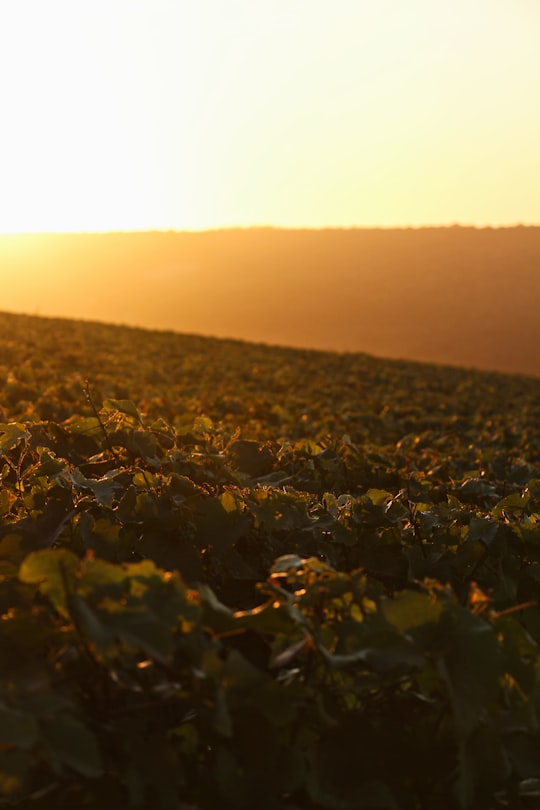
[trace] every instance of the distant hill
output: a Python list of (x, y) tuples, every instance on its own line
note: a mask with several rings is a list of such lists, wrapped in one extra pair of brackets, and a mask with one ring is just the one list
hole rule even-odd
[(484, 228), (451, 227), (414, 229), (286, 230), (263, 228), (212, 231), (0, 236), (1, 300), (3, 310), (80, 318), (301, 347), (366, 352), (377, 355), (540, 375), (540, 227)]

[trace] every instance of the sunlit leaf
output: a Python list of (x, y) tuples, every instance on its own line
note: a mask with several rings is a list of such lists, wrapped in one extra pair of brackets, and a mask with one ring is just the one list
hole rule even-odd
[(30, 438), (30, 434), (25, 428), (24, 424), (12, 422), (14, 423), (4, 423), (0, 424), (0, 455), (4, 454), (16, 447), (21, 442)]
[(390, 600), (381, 601), (381, 611), (385, 619), (402, 633), (406, 633), (428, 623), (434, 623), (438, 621), (442, 612), (442, 604), (429, 594), (417, 591), (403, 591)]
[(69, 615), (69, 595), (74, 586), (75, 576), (79, 566), (79, 560), (71, 551), (63, 550), (49, 550), (33, 552), (26, 557), (19, 570), (19, 577), (22, 582), (38, 585), (41, 592), (49, 598), (56, 609), (64, 615)]

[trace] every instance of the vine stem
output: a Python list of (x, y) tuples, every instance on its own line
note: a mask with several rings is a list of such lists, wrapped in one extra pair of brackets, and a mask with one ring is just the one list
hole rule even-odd
[(116, 452), (113, 447), (105, 426), (96, 407), (90, 391), (90, 386), (87, 378), (83, 387), (83, 392), (91, 408), (94, 415), (98, 422), (104, 437), (105, 442), (107, 447), (111, 453), (117, 464), (120, 464), (120, 460)]

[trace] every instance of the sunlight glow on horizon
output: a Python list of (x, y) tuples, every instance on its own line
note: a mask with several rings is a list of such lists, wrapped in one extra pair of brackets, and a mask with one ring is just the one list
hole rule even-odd
[(257, 5), (247, 0), (199, 0), (196, 4), (175, 0), (96, 0), (90, 7), (67, 0), (21, 0), (0, 5), (0, 86), (4, 126), (0, 143), (0, 233), (213, 229), (231, 227), (409, 227), (460, 224), (480, 227), (539, 223), (540, 109), (534, 103), (540, 76), (537, 42), (540, 6), (530, 0), (476, 0), (458, 0), (450, 6), (423, 0), (381, 0), (376, 4), (360, 0), (272, 0)]

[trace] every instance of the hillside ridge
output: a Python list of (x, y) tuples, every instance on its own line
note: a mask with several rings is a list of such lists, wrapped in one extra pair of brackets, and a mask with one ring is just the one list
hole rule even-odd
[[(165, 340), (170, 339), (172, 344), (177, 341), (181, 344), (187, 344), (191, 342), (195, 345), (205, 347), (210, 351), (213, 346), (224, 346), (238, 349), (245, 348), (259, 349), (270, 356), (274, 352), (300, 359), (307, 356), (320, 357), (329, 357), (343, 360), (360, 358), (382, 366), (386, 365), (395, 368), (412, 368), (428, 373), (432, 371), (462, 373), (486, 378), (518, 380), (522, 379), (537, 381), (537, 375), (517, 372), (478, 368), (470, 366), (400, 357), (389, 357), (376, 355), (365, 351), (326, 349), (307, 346), (296, 346), (249, 339), (179, 331), (172, 328), (162, 328), (80, 317), (60, 316), (0, 310), (0, 330), (12, 325), (24, 327), (30, 324), (38, 324), (43, 327), (77, 328), (83, 330), (111, 330), (111, 334), (129, 333), (142, 339), (160, 336)], [(0, 346), (5, 334), (0, 331)]]
[(4, 270), (3, 307), (9, 311), (81, 318), (284, 345), (343, 351), (360, 351), (379, 356), (540, 375), (540, 320), (537, 314), (540, 301), (540, 227), (485, 229), (472, 228), (283, 230), (270, 228), (197, 232), (136, 232), (93, 234), (46, 234), (0, 236), (0, 263)]

